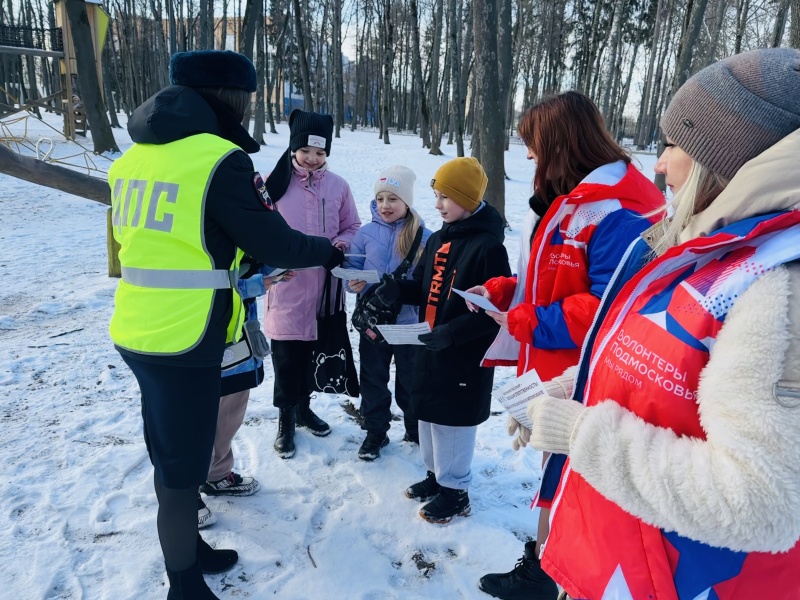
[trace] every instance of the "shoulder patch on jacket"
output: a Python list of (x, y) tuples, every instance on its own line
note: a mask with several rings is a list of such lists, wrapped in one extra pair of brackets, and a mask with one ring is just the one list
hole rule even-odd
[(274, 204), (267, 191), (266, 186), (260, 174), (255, 172), (253, 175), (253, 186), (263, 205), (269, 210), (274, 210)]

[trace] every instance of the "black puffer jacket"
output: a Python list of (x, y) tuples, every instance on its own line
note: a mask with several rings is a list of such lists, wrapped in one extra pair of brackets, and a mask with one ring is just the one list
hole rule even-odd
[[(274, 267), (308, 267), (326, 264), (332, 255), (332, 246), (326, 238), (305, 235), (290, 228), (281, 215), (264, 200), (258, 190), (260, 179), (248, 154), (259, 151), (259, 146), (237, 120), (232, 111), (216, 99), (184, 86), (168, 86), (150, 98), (133, 112), (127, 128), (134, 142), (144, 144), (165, 144), (201, 133), (213, 134), (237, 144), (244, 151), (231, 153), (216, 169), (208, 187), (205, 202), (204, 226), (206, 247), (216, 269), (230, 268), (237, 246), (257, 260)], [(224, 346), (226, 328), (232, 312), (232, 294), (230, 290), (216, 290), (208, 328), (203, 340), (191, 351), (174, 357), (156, 357), (134, 354), (139, 360), (193, 366), (219, 366)], [(174, 156), (175, 161), (186, 160), (184, 156)]]
[(471, 313), (462, 297), (450, 292), (453, 288), (465, 290), (494, 277), (511, 275), (506, 249), (503, 245), (504, 224), (498, 212), (491, 206), (485, 205), (467, 219), (445, 225), (429, 238), (425, 252), (411, 280), (400, 282), (402, 301), (420, 306), (420, 322), (427, 320), (435, 327), (446, 324), (455, 340), (453, 345), (441, 351), (432, 351), (423, 346), (418, 348), (412, 399), (412, 411), (417, 418), (437, 424), (453, 426), (474, 426), (488, 419), (489, 415), (494, 369), (481, 367), (480, 362), (498, 332), (498, 325), (483, 312)]

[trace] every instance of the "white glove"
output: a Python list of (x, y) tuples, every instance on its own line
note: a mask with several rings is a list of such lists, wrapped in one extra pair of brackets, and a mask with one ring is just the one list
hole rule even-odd
[(546, 391), (548, 395), (554, 398), (568, 399), (572, 396), (574, 385), (574, 378), (576, 367), (572, 367), (563, 374), (543, 383)]
[(508, 435), (516, 437), (512, 442), (512, 446), (515, 451), (518, 451), (521, 447), (525, 447), (529, 443), (531, 435), (531, 431), (527, 428), (519, 423), (513, 416), (508, 415), (507, 427)]
[(560, 399), (547, 396), (542, 396), (531, 401), (528, 406), (528, 414), (533, 425), (529, 443), (534, 449), (560, 454), (568, 454), (571, 446), (573, 437), (585, 415), (586, 407), (581, 403), (574, 400)]

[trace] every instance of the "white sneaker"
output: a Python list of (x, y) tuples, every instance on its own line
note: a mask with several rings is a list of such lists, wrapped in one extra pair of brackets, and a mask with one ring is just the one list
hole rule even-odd
[(205, 504), (198, 493), (198, 529), (206, 528), (212, 525), (217, 521), (216, 517)]

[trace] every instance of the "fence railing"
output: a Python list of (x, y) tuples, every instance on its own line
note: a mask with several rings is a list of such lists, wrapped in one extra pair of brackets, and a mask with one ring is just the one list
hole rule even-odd
[(61, 28), (54, 28), (50, 29), (19, 26), (0, 25), (0, 46), (4, 46), (34, 49), (55, 52), (63, 52), (63, 40)]

